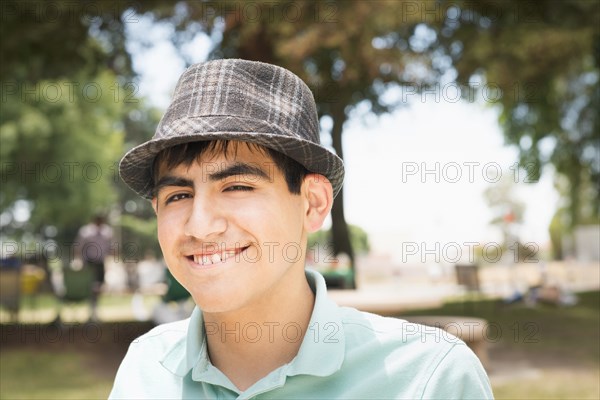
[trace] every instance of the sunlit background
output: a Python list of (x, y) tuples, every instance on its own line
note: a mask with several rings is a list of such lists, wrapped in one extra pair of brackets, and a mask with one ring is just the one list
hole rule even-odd
[[(156, 238), (156, 222), (149, 206), (118, 179), (118, 160), (128, 149), (150, 138), (169, 101), (179, 76), (191, 64), (217, 58), (237, 57), (274, 63), (286, 67), (305, 80), (314, 93), (320, 116), (322, 143), (343, 155), (346, 171), (344, 189), (322, 231), (310, 237), (308, 265), (324, 273), (333, 298), (341, 304), (402, 318), (450, 316), (458, 324), (474, 317), (501, 330), (499, 337), (484, 336), (480, 352), (498, 398), (600, 398), (599, 298), (600, 278), (600, 129), (598, 125), (600, 60), (600, 5), (593, 1), (283, 1), (155, 1), (134, 2), (3, 2), (1, 7), (0, 214), (0, 257), (1, 398), (105, 398), (129, 341), (158, 323), (187, 317), (193, 306), (187, 294), (167, 272)], [(78, 257), (81, 228), (100, 215), (113, 232), (97, 312), (90, 308), (91, 286), (80, 279), (88, 268)], [(35, 364), (58, 375), (32, 373), (28, 366)], [(70, 296), (71, 284), (80, 291)]]

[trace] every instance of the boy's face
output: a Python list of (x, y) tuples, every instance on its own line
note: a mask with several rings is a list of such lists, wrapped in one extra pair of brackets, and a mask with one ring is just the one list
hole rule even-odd
[(231, 150), (226, 157), (221, 153), (205, 153), (188, 167), (180, 165), (170, 170), (159, 167), (157, 196), (152, 201), (157, 214), (159, 242), (168, 266), (174, 276), (192, 295), (197, 305), (205, 312), (223, 312), (237, 310), (254, 303), (273, 299), (293, 281), (291, 271), (303, 270), (306, 245), (306, 215), (308, 207), (304, 187), (300, 195), (293, 195), (289, 191), (283, 174), (266, 154), (255, 150), (251, 151), (245, 144), (239, 144), (236, 154)]

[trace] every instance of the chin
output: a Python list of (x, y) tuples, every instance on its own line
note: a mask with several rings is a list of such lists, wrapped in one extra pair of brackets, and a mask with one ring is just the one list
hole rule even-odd
[(215, 294), (213, 291), (212, 295), (209, 291), (204, 291), (200, 294), (193, 294), (192, 296), (196, 305), (205, 313), (224, 313), (234, 311), (241, 308), (243, 305), (241, 299), (235, 298), (234, 293), (224, 294)]

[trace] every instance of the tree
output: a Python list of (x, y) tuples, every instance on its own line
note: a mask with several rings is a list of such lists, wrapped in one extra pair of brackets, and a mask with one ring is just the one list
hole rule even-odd
[[(517, 146), (520, 152), (521, 164), (529, 178), (538, 179), (544, 164), (552, 164), (559, 175), (567, 177), (569, 187), (567, 191), (569, 223), (570, 228), (582, 222), (599, 220), (600, 205), (600, 127), (598, 123), (598, 110), (600, 106), (600, 2), (574, 0), (564, 1), (546, 0), (533, 2), (481, 0), (477, 2), (463, 1), (442, 2), (441, 9), (445, 11), (431, 26), (435, 30), (437, 39), (431, 44), (429, 51), (441, 51), (452, 60), (451, 67), (456, 75), (456, 81), (468, 88), (477, 84), (486, 91), (494, 90), (500, 93), (494, 100), (502, 109), (500, 120), (508, 144)], [(483, 78), (483, 86), (474, 77)]]
[(0, 79), (3, 83), (12, 81), (33, 84), (39, 81), (66, 78), (72, 78), (76, 75), (90, 77), (98, 75), (101, 70), (108, 69), (120, 77), (132, 78), (131, 60), (125, 49), (125, 24), (131, 21), (131, 10), (127, 3), (113, 2), (80, 2), (58, 1), (49, 3), (37, 1), (2, 1), (2, 22), (0, 26), (1, 48)]
[[(125, 38), (122, 14), (125, 10), (116, 3), (87, 4), (82, 2), (53, 2), (25, 1), (2, 3), (0, 80), (2, 88), (0, 116), (0, 152), (1, 180), (0, 207), (2, 235), (19, 240), (25, 235), (38, 242), (51, 238), (63, 246), (73, 240), (79, 226), (89, 221), (94, 213), (111, 211), (120, 193), (128, 193), (118, 178), (116, 162), (122, 153), (124, 139), (131, 135), (141, 136), (140, 128), (147, 129), (147, 111), (135, 96), (130, 59), (124, 48)], [(148, 137), (150, 131), (145, 129), (143, 136)]]
[[(116, 179), (115, 161), (122, 150), (123, 128), (117, 123), (122, 117), (120, 104), (106, 91), (114, 81), (114, 76), (108, 71), (94, 78), (68, 80), (38, 81), (26, 95), (21, 88), (5, 92), (0, 123), (2, 174), (2, 192), (0, 196), (0, 207), (6, 221), (12, 222), (3, 227), (3, 232), (14, 237), (26, 232), (41, 235), (45, 228), (51, 227), (60, 243), (65, 243), (73, 239), (78, 227), (89, 220), (94, 213), (108, 211), (116, 199), (113, 183)], [(19, 221), (18, 216), (25, 208), (31, 215), (27, 222)], [(88, 89), (81, 90), (86, 84)]]
[[(285, 1), (170, 2), (157, 0), (124, 4), (117, 2), (51, 2), (59, 13), (44, 15), (44, 2), (4, 2), (0, 74), (1, 83), (12, 80), (19, 84), (59, 78), (71, 79), (77, 73), (89, 79), (108, 69), (118, 78), (132, 79), (131, 57), (126, 50), (126, 24), (145, 14), (158, 22), (175, 26), (174, 43), (180, 47), (199, 33), (209, 33), (216, 42), (211, 57), (239, 57), (276, 63), (290, 69), (304, 79), (313, 89), (322, 121), (331, 117), (331, 146), (343, 158), (342, 137), (344, 123), (353, 109), (378, 114), (389, 111), (399, 104), (388, 97), (389, 88), (407, 86), (428, 89), (443, 81), (455, 81), (467, 88), (497, 89), (503, 94), (493, 102), (502, 107), (501, 122), (508, 143), (519, 147), (523, 166), (536, 177), (544, 163), (554, 164), (558, 173), (568, 178), (570, 226), (589, 220), (598, 221), (600, 185), (600, 143), (597, 114), (600, 98), (598, 86), (600, 57), (599, 3), (585, 0), (522, 2), (516, 0), (446, 1), (338, 1), (318, 2), (307, 0)], [(341, 192), (332, 211), (332, 231), (336, 252), (353, 253), (344, 216), (344, 196)], [(1, 123), (10, 122), (3, 106)]]
[[(352, 245), (352, 247), (357, 254), (367, 254), (370, 250), (370, 245), (367, 232), (360, 227), (356, 225), (349, 224), (350, 238)], [(312, 233), (308, 236), (308, 248), (312, 248), (315, 246), (320, 246), (323, 248), (330, 248), (333, 242), (331, 230), (319, 230), (319, 231)]]

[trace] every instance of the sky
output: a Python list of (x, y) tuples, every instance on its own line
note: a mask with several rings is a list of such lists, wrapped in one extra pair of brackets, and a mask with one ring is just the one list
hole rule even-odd
[[(365, 229), (370, 236), (372, 249), (379, 254), (387, 254), (399, 262), (401, 242), (409, 241), (441, 244), (475, 242), (482, 244), (501, 241), (500, 230), (489, 223), (494, 216), (484, 200), (483, 192), (502, 178), (513, 180), (518, 198), (526, 205), (523, 224), (516, 229), (522, 242), (533, 242), (543, 248), (549, 244), (548, 225), (559, 203), (559, 197), (553, 186), (553, 170), (544, 168), (540, 182), (526, 183), (526, 171), (516, 169), (517, 150), (505, 145), (498, 119), (499, 110), (485, 102), (445, 101), (444, 96), (420, 95), (407, 96), (407, 103), (394, 112), (375, 118), (351, 117), (344, 128), (343, 140), (346, 175), (344, 190), (346, 220)], [(143, 18), (129, 27), (129, 49), (133, 54), (133, 67), (140, 76), (139, 94), (147, 97), (150, 103), (160, 108), (166, 108), (177, 80), (186, 66), (169, 40), (170, 26), (153, 27)], [(210, 49), (211, 39), (199, 34), (184, 50), (195, 63), (205, 60)], [(323, 130), (327, 130), (331, 122), (326, 120), (321, 123)], [(146, 46), (138, 45), (143, 40)]]

